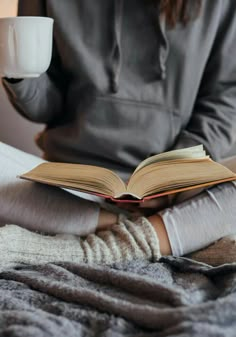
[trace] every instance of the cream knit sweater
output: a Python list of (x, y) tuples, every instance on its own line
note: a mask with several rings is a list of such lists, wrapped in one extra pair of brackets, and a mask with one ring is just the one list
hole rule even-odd
[(126, 219), (111, 227), (111, 230), (101, 231), (96, 234), (89, 234), (85, 239), (75, 235), (61, 234), (53, 236), (43, 235), (27, 230), (15, 225), (6, 225), (0, 229), (0, 249), (1, 263), (6, 264), (16, 262), (35, 264), (51, 262), (85, 262), (89, 264), (95, 263), (102, 264), (111, 264), (115, 262), (128, 261), (136, 259), (149, 260), (158, 260), (161, 256), (159, 246), (159, 241), (155, 231), (147, 219), (142, 217), (138, 219), (135, 223)]

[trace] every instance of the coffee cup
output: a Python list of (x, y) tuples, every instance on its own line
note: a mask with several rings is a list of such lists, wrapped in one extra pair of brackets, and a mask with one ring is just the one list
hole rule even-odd
[(52, 55), (53, 33), (53, 19), (46, 17), (30, 17), (32, 16), (22, 17), (16, 17), (0, 18), (0, 76), (10, 78), (23, 78), (38, 77), (47, 70), (50, 64)]

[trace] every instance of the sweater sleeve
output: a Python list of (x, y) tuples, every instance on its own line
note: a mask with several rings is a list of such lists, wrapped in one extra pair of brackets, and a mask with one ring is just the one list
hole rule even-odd
[(208, 152), (214, 159), (218, 160), (228, 152), (236, 140), (236, 64), (235, 60), (236, 48), (236, 20), (235, 3), (232, 1), (226, 1), (222, 0), (222, 4), (221, 19), (211, 53), (206, 66), (190, 121), (185, 130), (181, 132), (174, 148), (180, 148), (194, 145), (202, 143)]
[[(64, 101), (64, 97), (66, 90), (66, 81), (61, 68), (59, 54), (58, 56), (56, 45), (54, 40), (53, 49), (53, 53), (51, 63), (48, 71), (37, 78), (28, 78), (15, 83), (11, 83), (5, 78), (2, 79), (3, 85), (6, 91), (10, 101), (15, 108), (21, 115), (30, 120), (35, 122), (48, 124), (49, 123), (58, 116), (62, 114)], [(19, 0), (18, 9), (18, 16), (47, 16), (46, 9), (46, 2), (43, 0), (30, 0), (32, 1)]]
[(217, 240), (228, 235), (232, 235), (236, 233), (236, 223), (235, 225), (236, 211), (235, 205), (236, 199), (236, 182), (230, 182), (215, 186), (190, 199), (185, 201), (170, 208), (167, 208), (159, 213), (163, 220), (169, 239), (173, 255), (177, 256), (181, 256), (203, 248)]

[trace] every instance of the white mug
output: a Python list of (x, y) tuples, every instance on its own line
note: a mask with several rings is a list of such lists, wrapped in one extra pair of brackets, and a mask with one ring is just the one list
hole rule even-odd
[(52, 55), (53, 31), (53, 19), (46, 17), (32, 17), (18, 17), (0, 18), (0, 77), (19, 78), (38, 77), (48, 69)]

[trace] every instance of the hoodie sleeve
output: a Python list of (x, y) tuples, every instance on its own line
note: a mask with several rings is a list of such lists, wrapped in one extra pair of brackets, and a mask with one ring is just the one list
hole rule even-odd
[[(37, 78), (31, 78), (12, 83), (4, 77), (2, 80), (3, 85), (7, 93), (9, 99), (12, 104), (19, 113), (26, 118), (32, 121), (40, 123), (49, 123), (58, 116), (62, 114), (63, 108), (63, 94), (65, 91), (65, 81), (62, 77), (62, 72), (60, 68), (60, 61), (56, 49), (55, 43), (54, 42), (52, 60), (48, 71)], [(46, 4), (44, 0), (19, 0), (18, 7), (18, 16), (46, 16)]]
[(211, 53), (205, 69), (204, 75), (202, 79), (198, 94), (190, 121), (185, 130), (182, 131), (174, 148), (180, 148), (194, 145), (202, 143), (210, 155), (217, 160), (224, 156), (230, 149), (236, 140), (236, 57), (236, 6), (234, 1), (226, 1), (222, 0), (222, 14), (221, 19)]

